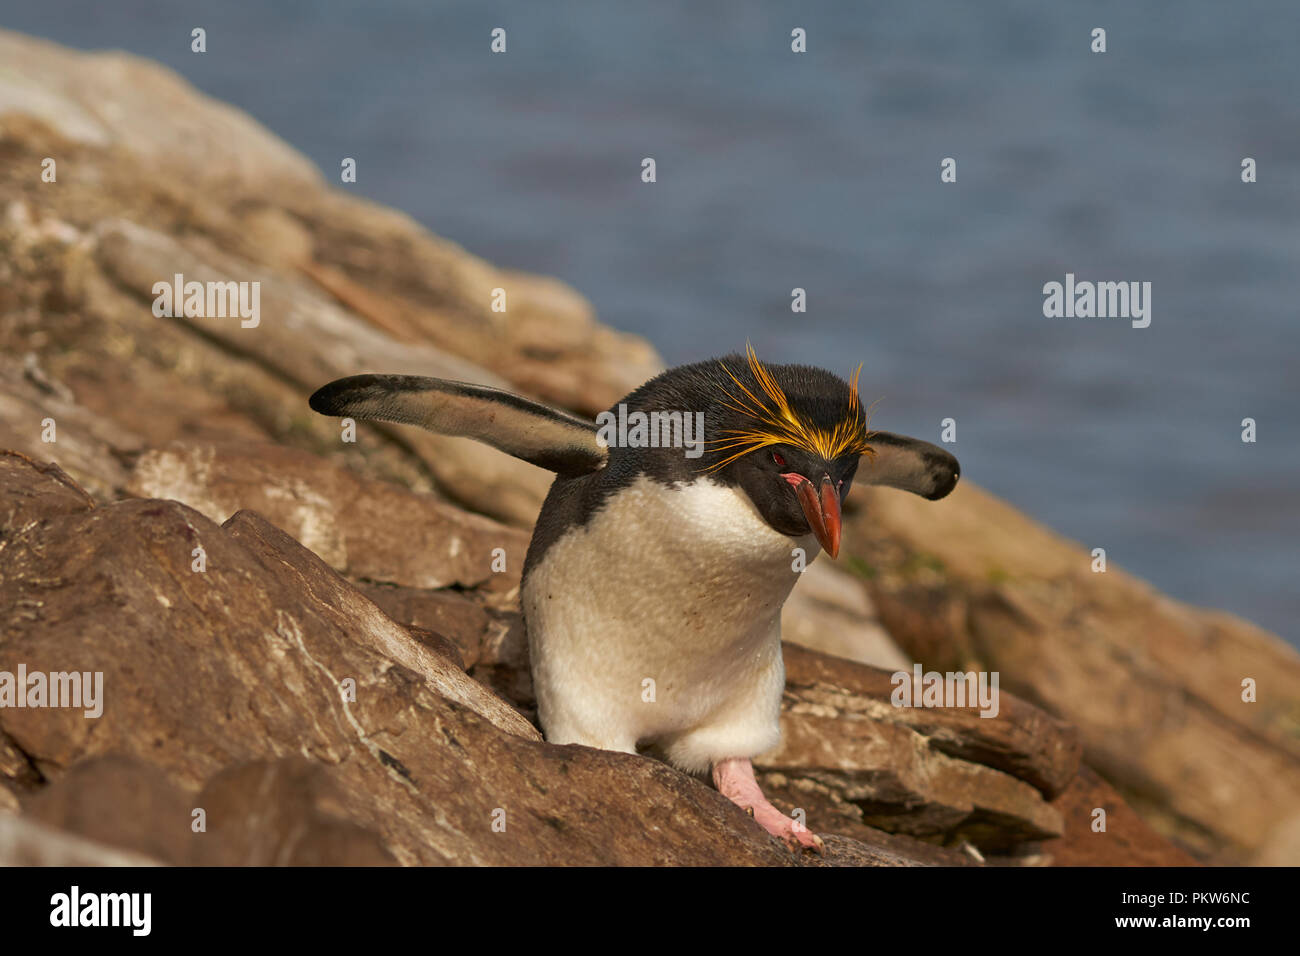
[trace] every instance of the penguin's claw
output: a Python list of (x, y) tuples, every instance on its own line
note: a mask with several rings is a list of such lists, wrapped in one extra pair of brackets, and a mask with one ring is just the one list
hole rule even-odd
[(819, 854), (824, 853), (824, 842), (799, 821), (784, 814), (766, 799), (758, 785), (750, 761), (742, 758), (730, 758), (714, 764), (712, 775), (718, 790), (752, 817), (765, 831), (779, 839), (793, 852), (809, 850)]
[(796, 820), (782, 813), (768, 802), (765, 808), (760, 808), (757, 812), (750, 810), (756, 821), (770, 834), (778, 838), (793, 852), (799, 853), (805, 850), (810, 850), (818, 854), (824, 854), (824, 840)]

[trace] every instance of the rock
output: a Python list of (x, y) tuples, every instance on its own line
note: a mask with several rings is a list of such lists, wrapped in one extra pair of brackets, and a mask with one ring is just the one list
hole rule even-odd
[[(355, 734), (373, 760), (381, 748), (352, 723), (350, 706), (335, 702), (339, 681), (350, 676), (364, 699), (366, 689), (389, 684), (402, 690), (393, 698), (373, 692), (359, 707), (377, 714), (402, 699), (434, 691), (506, 729), (536, 739), (536, 731), (506, 705), (418, 642), (292, 539), (247, 512), (234, 516), (224, 529), (177, 503), (143, 500), (50, 517), (25, 531), (6, 528), (0, 606), (15, 608), (0, 653), (12, 672), (21, 660), (31, 670), (61, 670), (58, 661), (76, 660), (80, 671), (104, 671), (109, 699), (93, 734), (79, 711), (15, 709), (0, 713), (5, 731), (42, 771), (69, 766), (94, 737), (95, 753), (111, 749), (149, 757), (158, 698), (182, 696), (190, 718), (164, 732), (184, 748), (174, 772), (194, 786), (241, 754), (247, 759), (266, 755), (207, 740), (208, 727), (259, 738), (268, 736), (329, 759), (349, 749), (337, 737)], [(117, 673), (121, 687), (137, 686), (136, 694), (113, 696), (112, 674)], [(195, 547), (204, 548), (206, 571), (191, 570)], [(150, 661), (147, 681), (133, 674), (143, 654)], [(211, 673), (197, 670), (201, 648), (207, 648)], [(285, 687), (303, 697), (293, 706), (282, 700)], [(336, 712), (327, 724), (317, 715)]]
[(7, 542), (7, 535), (32, 528), (51, 517), (89, 511), (95, 507), (94, 500), (56, 464), (39, 462), (17, 451), (0, 451), (0, 486), (6, 490), (6, 495), (0, 501), (0, 532), (7, 534), (0, 542)]
[(122, 849), (154, 861), (176, 865), (193, 865), (199, 861), (202, 836), (191, 831), (191, 810), (196, 807), (195, 794), (171, 783), (162, 771), (143, 761), (114, 754), (80, 761), (53, 783), (32, 792), (25, 800), (25, 818), (99, 844)]
[(553, 479), (553, 474), (470, 439), (448, 437), (425, 432), (410, 426), (385, 426), (388, 431), (403, 430), (402, 440), (418, 451), (423, 461), (428, 462), (438, 484), (452, 500), (465, 507), (522, 528), (531, 528)]
[[(315, 238), (315, 261), (330, 270), (326, 283), (347, 307), (386, 326), (396, 322), (403, 333), (418, 336), (509, 379), (519, 389), (584, 414), (595, 415), (663, 369), (662, 362), (647, 343), (596, 324), (590, 305), (569, 287), (553, 279), (495, 268), (450, 242), (431, 236), (407, 217), (336, 192), (321, 192), (306, 198), (300, 193), (277, 198), (312, 231)], [(492, 312), (495, 288), (506, 292), (506, 312)]]
[(52, 784), (29, 797), (24, 818), (101, 845), (122, 849), (143, 859), (181, 866), (260, 865), (302, 866), (313, 865), (392, 865), (395, 861), (374, 832), (364, 830), (340, 816), (339, 792), (329, 769), (300, 757), (240, 763), (218, 772), (198, 793), (172, 784), (161, 771), (137, 759), (110, 755), (81, 761)]
[(144, 175), (160, 166), (213, 181), (265, 179), (272, 188), (287, 181), (315, 184), (320, 176), (306, 160), (242, 112), (200, 94), (169, 69), (124, 53), (83, 53), (6, 31), (0, 31), (0, 59), (8, 68), (0, 81), (0, 115), (13, 112), (38, 117), (68, 142), (84, 147), (127, 150), (145, 166)]
[(783, 641), (859, 662), (891, 670), (910, 668), (912, 662), (898, 647), (880, 623), (863, 588), (852, 576), (836, 569), (827, 559), (816, 560), (804, 571), (782, 611), (782, 637)]
[[(461, 592), (433, 591), (387, 586), (363, 586), (364, 592), (389, 615), (414, 630), (432, 633), (453, 644), (470, 676), (509, 701), (530, 720), (536, 719), (536, 702), (532, 685), (526, 637), (521, 617), (517, 611), (501, 611), (494, 595), (478, 595), (478, 602)], [(505, 596), (508, 604), (516, 599), (513, 593)]]
[(950, 757), (930, 748), (925, 737), (904, 726), (872, 721), (847, 722), (840, 713), (824, 715), (801, 712), (796, 706), (782, 716), (783, 739), (778, 748), (755, 761), (762, 771), (776, 770), (785, 780), (794, 777), (815, 781), (845, 801), (860, 806), (864, 823), (890, 831), (949, 842), (967, 839), (981, 849), (1006, 849), (1016, 844), (1059, 836), (1063, 830), (1060, 816), (1032, 786), (1001, 771)]
[(488, 656), (497, 630), (510, 626), (462, 591), (426, 590), (388, 585), (361, 585), (360, 590), (395, 621), (445, 637), (455, 646), (465, 668), (471, 669)]
[(895, 707), (890, 700), (895, 688), (891, 673), (790, 646), (785, 649), (787, 686), (783, 712), (789, 722), (806, 715), (817, 720), (842, 717), (846, 725), (871, 722), (901, 726), (926, 739), (926, 746), (940, 753), (973, 761), (1022, 779), (1050, 799), (1068, 787), (1079, 765), (1081, 750), (1076, 729), (1004, 691), (999, 693), (997, 717), (982, 717), (977, 706), (930, 708)]
[[(1300, 656), (1276, 638), (1230, 615), (1193, 608), (1162, 596), (1111, 564), (1106, 574), (1092, 573), (1089, 551), (1054, 534), (966, 482), (948, 498), (934, 504), (884, 489), (864, 489), (864, 505), (845, 527), (846, 553), (870, 557), (869, 587), (883, 623), (906, 650), (931, 669), (998, 670), (1003, 686), (1078, 727), (1089, 764), (1114, 783), (1148, 820), (1201, 855), (1226, 862), (1245, 861), (1295, 809), (1300, 786), (1300, 746), (1294, 716), (1300, 709)], [(1242, 680), (1250, 676), (1260, 683), (1259, 703), (1242, 702)]]
[(27, 817), (0, 813), (0, 866), (32, 867), (149, 866), (161, 865), (159, 861), (81, 838), (42, 825)]
[(376, 832), (364, 829), (346, 818), (347, 796), (331, 771), (299, 756), (273, 761), (254, 761), (231, 766), (210, 780), (196, 799), (212, 826), (200, 839), (207, 852), (200, 857), (201, 862), (249, 866), (383, 866), (397, 863)]
[[(524, 533), (390, 483), (360, 479), (343, 467), (305, 452), (267, 444), (174, 443), (139, 456), (126, 488), (141, 497), (169, 498), (186, 503), (219, 524), (241, 509), (255, 510), (283, 528), (337, 570), (357, 579), (416, 588), (473, 587), (489, 583), (506, 591), (517, 586), (529, 537)], [(493, 572), (494, 559), (499, 559), (503, 572)]]
[[(402, 215), (327, 187), (309, 162), (245, 116), (198, 93), (169, 71), (123, 53), (85, 55), (3, 32), (0, 48), (17, 71), (0, 78), (0, 185), (17, 213), (0, 232), (0, 309), (25, 316), (0, 341), (9, 355), (32, 351), (54, 364), (55, 379), (92, 378), (97, 367), (124, 362), (182, 377), (190, 391), (216, 393), (219, 415), (243, 431), (248, 420), (276, 440), (294, 440), (319, 450), (339, 449), (337, 426), (308, 412), (304, 397), (330, 378), (367, 371), (410, 372), (502, 385), (593, 415), (663, 368), (646, 342), (599, 326), (584, 298), (554, 279), (495, 268)], [(546, 473), (487, 448), (398, 426), (363, 426), (360, 439), (376, 447), (352, 451), (353, 462), (378, 456), (380, 470), (439, 482), (449, 497), (520, 526), (531, 524), (550, 479)], [(237, 319), (159, 318), (152, 315), (153, 285), (179, 272), (188, 279), (260, 282), (262, 322), (243, 329)], [(105, 418), (145, 425), (137, 434), (157, 444), (169, 409), (159, 409), (157, 426), (139, 420), (138, 410), (155, 404), (152, 376), (142, 370), (136, 398), (101, 407)], [(56, 189), (25, 172), (54, 156), (83, 174), (60, 176)], [(158, 124), (157, 116), (184, 117), (184, 149), (171, 140), (176, 129)], [(188, 414), (160, 440), (179, 437), (177, 427), (210, 429), (210, 421)], [(506, 294), (506, 312), (492, 311), (498, 288)], [(204, 396), (190, 394), (181, 406), (203, 404)], [(130, 379), (114, 383), (130, 392)]]
[[(1125, 803), (1116, 790), (1099, 777), (1092, 769), (1085, 766), (1053, 804), (1061, 814), (1064, 822), (1063, 837), (1044, 846), (1044, 851), (1051, 854), (1054, 866), (1195, 866), (1197, 861), (1151, 828)], [(1095, 822), (1101, 819), (1097, 809), (1104, 810), (1105, 831), (1093, 830)]]
[(1294, 867), (1300, 865), (1300, 814), (1285, 820), (1269, 834), (1260, 850), (1251, 862), (1255, 866), (1287, 866)]
[(968, 853), (870, 826), (863, 821), (863, 811), (859, 806), (842, 799), (836, 788), (824, 786), (806, 777), (791, 778), (776, 772), (762, 773), (763, 791), (777, 807), (788, 814), (799, 811), (805, 814), (808, 823), (826, 836), (828, 859), (843, 858), (864, 845), (872, 848), (872, 854), (853, 865), (938, 866), (976, 866), (981, 864)]
[(102, 496), (109, 497), (125, 483), (127, 471), (120, 456), (139, 449), (140, 443), (136, 437), (78, 404), (66, 391), (43, 388), (35, 360), (26, 367), (10, 359), (0, 358), (0, 446), (41, 458), (57, 447), (59, 458), (66, 469)]
[(245, 318), (242, 314), (164, 317), (161, 321), (174, 322), (235, 352), (249, 356), (309, 393), (321, 384), (360, 369), (380, 369), (394, 373), (431, 375), (500, 387), (508, 384), (484, 369), (427, 344), (397, 341), (364, 322), (357, 322), (314, 285), (296, 274), (282, 275), (219, 249), (212, 243), (185, 242), (123, 219), (101, 222), (94, 237), (97, 263), (106, 277), (147, 306), (148, 318), (159, 324), (153, 313), (156, 282), (170, 283), (175, 273), (182, 274), (186, 282), (258, 282), (259, 315)]
[[(351, 641), (362, 644), (389, 661), (403, 665), (426, 682), (438, 694), (468, 708), (505, 731), (538, 740), (540, 734), (514, 710), (465, 675), (458, 664), (432, 652), (384, 614), (308, 550), (254, 512), (240, 511), (222, 526), (234, 540), (273, 567), (278, 563), (279, 577), (297, 593), (311, 595), (318, 612), (335, 619)], [(304, 651), (297, 622), (276, 613), (276, 629), (285, 628)], [(321, 661), (309, 653), (309, 659), (320, 670)]]
[[(446, 658), (428, 650), (310, 552), (254, 514), (240, 511), (221, 527), (180, 503), (141, 498), (93, 508), (63, 474), (15, 455), (0, 456), (3, 499), (26, 503), (12, 512), (23, 524), (4, 526), (0, 560), (0, 607), (26, 609), (7, 618), (0, 645), (0, 670), (54, 671), (68, 667), (104, 674), (103, 714), (96, 720), (68, 708), (0, 709), (0, 731), (39, 776), (21, 783), (33, 814), (75, 830), (115, 840), (164, 860), (214, 860), (207, 845), (233, 847), (238, 862), (482, 863), (792, 864), (800, 862), (712, 789), (648, 757), (542, 744), (535, 729)], [(208, 813), (209, 840), (191, 838), (187, 793)], [(147, 816), (173, 820), (151, 836), (140, 830)], [(192, 549), (206, 552), (206, 571), (192, 570)], [(868, 846), (842, 856), (855, 861), (874, 858)], [(140, 799), (121, 800), (134, 787)]]
[(905, 867), (928, 866), (958, 866), (971, 865), (970, 859), (952, 853), (948, 853), (915, 841), (900, 842), (900, 838), (890, 838), (886, 833), (875, 838), (881, 842), (877, 846), (833, 833), (824, 836), (825, 852), (822, 858), (811, 857), (806, 861), (808, 865), (839, 866), (886, 866)]

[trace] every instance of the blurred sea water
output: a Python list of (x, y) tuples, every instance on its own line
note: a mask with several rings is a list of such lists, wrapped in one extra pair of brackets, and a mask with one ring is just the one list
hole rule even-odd
[[(84, 49), (121, 48), (168, 64), (206, 92), (248, 111), (334, 176), (344, 155), (358, 158), (357, 192), (409, 212), (434, 231), (501, 265), (560, 276), (592, 299), (603, 322), (647, 336), (672, 364), (754, 345), (768, 361), (804, 361), (846, 372), (861, 360), (863, 389), (878, 426), (938, 441), (940, 420), (953, 416), (965, 475), (1176, 597), (1237, 612), (1300, 645), (1296, 539), (1300, 538), (1300, 269), (1300, 5), (1289, 3), (1080, 4), (917, 2), (871, 5), (843, 0), (798, 4), (427, 3), (420, 0), (227, 3), (45, 0), (40, 4), (3, 4), (0, 25)], [(1135, 330), (1124, 320), (1043, 318), (1043, 285), (1070, 272), (1080, 279), (1152, 282), (1152, 326)], [(489, 54), (489, 32), (507, 29), (508, 54)], [(792, 27), (808, 30), (808, 54), (790, 53)], [(190, 53), (192, 27), (207, 29), (208, 53)], [(942, 158), (957, 159), (957, 183), (939, 183)], [(656, 158), (658, 183), (640, 182), (642, 157)], [(1244, 156), (1258, 160), (1258, 183), (1240, 182)], [(807, 289), (808, 313), (790, 312), (792, 288)], [(1106, 28), (1108, 52), (1090, 53), (1090, 31)], [(1244, 417), (1258, 421), (1258, 443), (1239, 440)]]

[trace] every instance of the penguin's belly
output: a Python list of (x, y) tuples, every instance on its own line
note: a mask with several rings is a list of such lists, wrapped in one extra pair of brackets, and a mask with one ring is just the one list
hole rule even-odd
[(556, 540), (525, 579), (522, 594), (540, 716), (548, 739), (630, 751), (638, 745), (659, 744), (690, 752), (676, 763), (697, 767), (711, 757), (750, 756), (744, 753), (696, 754), (696, 750), (766, 748), (775, 744), (783, 678), (779, 625), (781, 608), (797, 578), (793, 549), (802, 547), (810, 560), (818, 552), (814, 537), (790, 539), (766, 525), (744, 492), (705, 480), (670, 487), (643, 477), (611, 497), (595, 517)]

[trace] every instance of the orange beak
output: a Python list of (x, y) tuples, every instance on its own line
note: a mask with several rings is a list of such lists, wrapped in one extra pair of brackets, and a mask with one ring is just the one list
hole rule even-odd
[(841, 512), (839, 494), (829, 475), (824, 475), (818, 488), (803, 475), (787, 474), (782, 476), (792, 485), (811, 529), (816, 536), (822, 548), (834, 559), (838, 555), (841, 533)]

